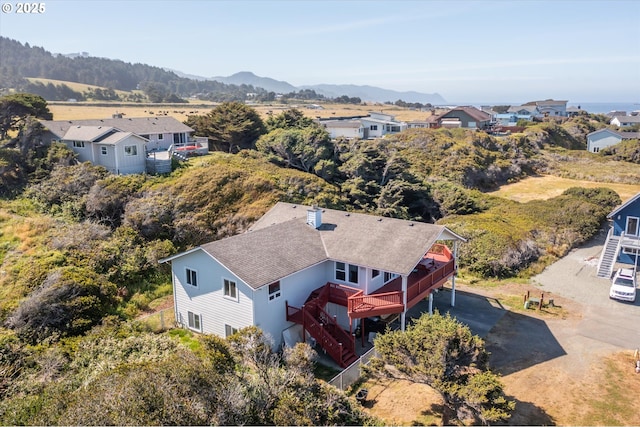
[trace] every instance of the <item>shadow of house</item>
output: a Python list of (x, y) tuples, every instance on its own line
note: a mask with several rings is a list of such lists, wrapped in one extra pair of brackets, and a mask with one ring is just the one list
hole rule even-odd
[[(504, 376), (565, 355), (566, 353), (543, 320), (505, 310), (497, 299), (457, 290), (455, 307), (450, 307), (451, 292), (446, 288), (434, 295), (433, 308), (443, 314), (447, 313), (469, 327), (474, 334), (479, 336), (485, 340), (486, 348), (491, 354), (490, 359), (490, 367)], [(423, 301), (407, 313), (412, 318), (416, 318), (428, 311), (428, 301)]]
[(486, 340), (486, 348), (491, 353), (490, 364), (492, 368), (504, 376), (565, 355), (567, 354), (543, 320), (512, 312), (508, 312), (493, 328)]

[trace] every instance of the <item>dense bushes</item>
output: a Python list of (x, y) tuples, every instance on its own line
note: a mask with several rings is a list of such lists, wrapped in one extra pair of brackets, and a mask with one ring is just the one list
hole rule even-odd
[(33, 343), (52, 337), (75, 335), (85, 332), (100, 321), (108, 312), (113, 310), (117, 301), (116, 286), (91, 270), (75, 267), (63, 267), (50, 272), (44, 282), (30, 294), (26, 300), (21, 303), (15, 312), (11, 314), (6, 323), (9, 328), (14, 329), (21, 338)]
[(564, 255), (572, 248), (586, 241), (597, 233), (609, 212), (620, 203), (620, 197), (608, 188), (589, 189), (577, 188), (570, 188), (560, 196), (547, 200), (537, 200), (522, 204), (514, 202), (504, 201), (477, 214), (462, 216), (453, 216), (446, 218), (440, 222), (467, 238), (468, 242), (462, 245), (459, 252), (459, 264), (475, 274), (486, 277), (508, 277), (520, 274), (539, 261), (545, 263)]

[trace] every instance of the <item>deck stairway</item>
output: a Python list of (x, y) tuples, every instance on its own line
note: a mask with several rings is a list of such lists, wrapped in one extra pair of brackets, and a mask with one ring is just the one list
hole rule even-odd
[(610, 230), (599, 261), (597, 271), (597, 277), (610, 278), (613, 271), (614, 265), (620, 249), (620, 236), (613, 235), (612, 230)]
[(312, 293), (305, 304), (300, 309), (286, 304), (286, 314), (287, 320), (302, 325), (305, 332), (309, 333), (326, 353), (331, 357), (344, 369), (356, 361), (358, 357), (355, 352), (355, 337), (344, 330), (336, 321), (335, 318), (327, 313), (324, 308), (331, 298), (331, 284), (328, 284)]

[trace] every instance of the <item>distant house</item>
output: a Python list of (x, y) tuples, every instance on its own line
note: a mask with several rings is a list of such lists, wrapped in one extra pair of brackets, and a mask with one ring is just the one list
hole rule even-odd
[[(432, 292), (452, 280), (452, 306), (455, 302), (455, 279), (457, 244), (466, 241), (444, 226), (286, 203), (277, 203), (245, 233), (205, 244), (162, 260), (171, 263), (176, 321), (179, 325), (197, 332), (227, 336), (244, 327), (257, 326), (272, 338), (275, 346), (311, 338), (344, 368), (356, 360), (354, 333), (356, 326), (365, 327), (364, 318), (381, 319), (399, 315), (403, 329), (406, 310), (428, 297), (432, 305)], [(453, 248), (443, 245), (444, 241), (453, 242)]]
[(369, 112), (368, 117), (362, 117), (360, 120), (364, 128), (364, 138), (373, 138), (382, 137), (388, 134), (393, 134), (401, 132), (407, 128), (407, 124), (405, 122), (397, 121), (393, 115), (376, 112)]
[(88, 161), (93, 164), (103, 166), (113, 174), (125, 174), (144, 173), (146, 169), (145, 158), (145, 146), (149, 141), (130, 132), (124, 132), (112, 127), (104, 126), (74, 126), (69, 128), (65, 134), (60, 140), (76, 153), (80, 162)]
[(610, 124), (613, 125), (620, 127), (628, 127), (640, 124), (640, 116), (615, 116), (611, 119)]
[[(50, 120), (40, 120), (45, 130), (41, 138), (42, 142), (46, 144), (56, 141), (64, 142), (79, 155), (80, 160), (103, 165), (115, 174), (148, 172), (153, 173), (160, 171), (171, 172), (171, 157), (177, 153), (187, 154), (192, 153), (205, 154), (208, 150), (207, 137), (192, 137), (193, 129), (170, 116), (139, 118), (125, 118), (119, 114), (114, 114), (111, 119), (63, 120), (58, 121)], [(130, 172), (130, 167), (123, 168), (124, 163), (120, 162), (117, 167), (114, 163), (104, 164), (111, 161), (107, 157), (95, 156), (79, 145), (97, 144), (97, 142), (89, 139), (82, 141), (76, 139), (77, 132), (72, 129), (83, 129), (87, 131), (92, 128), (113, 129), (121, 136), (126, 133), (134, 135), (145, 142), (137, 151), (136, 157), (144, 164), (146, 158), (148, 171), (143, 167), (139, 170), (137, 165), (134, 169), (138, 172)], [(82, 137), (91, 137), (90, 133)]]
[(125, 132), (130, 132), (148, 140), (146, 151), (168, 150), (172, 144), (185, 144), (194, 140), (192, 134), (195, 130), (170, 116), (135, 118), (126, 118), (119, 114), (115, 114), (109, 119), (60, 120), (40, 120), (41, 124), (45, 127), (46, 131), (43, 137), (44, 142), (60, 141), (72, 126), (97, 126), (112, 127)]
[(597, 276), (609, 278), (613, 272), (615, 262), (634, 265), (639, 265), (640, 255), (640, 192), (612, 211), (607, 217), (611, 222), (611, 226), (598, 263), (597, 272)]
[(365, 129), (360, 120), (323, 120), (319, 122), (327, 131), (332, 139), (340, 138), (355, 139), (363, 139), (365, 134)]
[(587, 134), (587, 151), (594, 153), (598, 153), (601, 149), (618, 144), (624, 140), (636, 139), (640, 138), (640, 132), (619, 132), (605, 128)]
[(491, 120), (492, 119), (491, 115), (472, 106), (460, 106), (438, 115), (432, 116), (427, 119), (431, 127), (457, 128), (478, 129), (484, 129), (490, 126)]
[(538, 114), (544, 117), (567, 117), (567, 100), (549, 100), (539, 101), (535, 101), (524, 105), (534, 105), (537, 109)]
[(388, 134), (396, 134), (408, 128), (407, 123), (396, 120), (393, 115), (375, 112), (370, 112), (368, 116), (362, 117), (363, 116), (345, 118), (325, 119), (318, 120), (318, 123), (327, 129), (332, 138), (344, 137), (349, 138), (357, 138), (366, 139), (383, 137)]

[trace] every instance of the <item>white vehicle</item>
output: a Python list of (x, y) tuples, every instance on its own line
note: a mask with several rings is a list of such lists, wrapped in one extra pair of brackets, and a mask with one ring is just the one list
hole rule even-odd
[(624, 268), (619, 268), (614, 277), (610, 289), (609, 296), (610, 298), (624, 301), (635, 302), (636, 296), (636, 291), (637, 283), (635, 271), (634, 269)]

